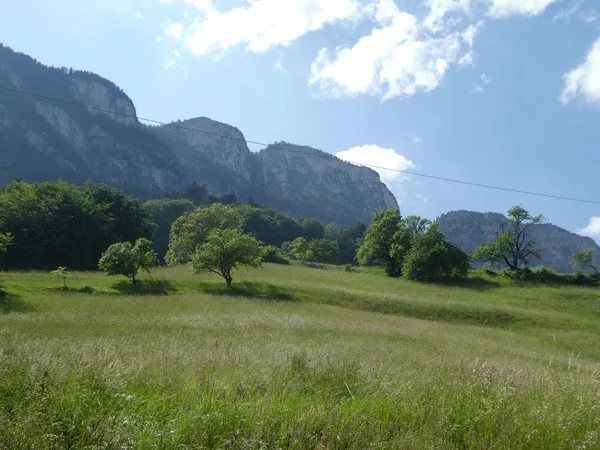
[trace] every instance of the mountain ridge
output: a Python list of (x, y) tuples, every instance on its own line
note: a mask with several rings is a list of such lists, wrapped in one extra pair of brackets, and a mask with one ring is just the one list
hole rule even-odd
[[(369, 222), (375, 210), (383, 208), (398, 208), (397, 200), (373, 170), (350, 164), (317, 149), (290, 144), (270, 145), (256, 154), (249, 150), (242, 132), (235, 127), (204, 117), (198, 117), (161, 126), (148, 126), (139, 122), (135, 105), (128, 95), (114, 83), (90, 72), (45, 66), (29, 56), (16, 52), (0, 44), (0, 85), (62, 100), (67, 103), (54, 102), (47, 99), (30, 97), (0, 90), (0, 185), (5, 185), (16, 177), (28, 181), (47, 181), (61, 178), (68, 182), (81, 183), (89, 179), (110, 184), (137, 195), (154, 195), (178, 190), (194, 182), (206, 186), (210, 194), (221, 195), (233, 192), (241, 199), (252, 199), (268, 207), (281, 208), (288, 214), (316, 218), (323, 222), (335, 221), (342, 225)], [(279, 182), (286, 186), (276, 195), (272, 192)], [(290, 155), (291, 148), (304, 149), (303, 154)], [(93, 105), (90, 109), (66, 103)]]
[[(590, 248), (595, 249), (597, 253), (596, 262), (600, 267), (600, 246), (591, 238), (578, 235), (560, 227), (549, 223), (542, 223), (531, 227), (531, 238), (541, 250), (541, 258), (530, 257), (530, 267), (541, 265), (554, 268), (560, 272), (570, 273), (574, 271), (569, 263), (573, 253)], [(492, 212), (485, 213), (465, 210), (447, 212), (437, 219), (441, 231), (445, 233), (449, 241), (457, 245), (468, 254), (472, 255), (477, 247), (481, 244), (495, 240), (496, 233), (501, 231), (501, 226), (506, 223), (507, 219), (503, 214)], [(477, 268), (483, 265), (479, 262), (473, 262)]]

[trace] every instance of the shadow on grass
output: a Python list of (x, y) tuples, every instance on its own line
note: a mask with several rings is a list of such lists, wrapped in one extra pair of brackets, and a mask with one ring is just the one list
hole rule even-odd
[(278, 301), (294, 301), (298, 300), (286, 289), (266, 282), (234, 282), (229, 289), (224, 282), (218, 282), (203, 283), (200, 287), (201, 292), (212, 295), (226, 296), (243, 297), (265, 300)]
[(0, 313), (6, 314), (10, 313), (19, 312), (30, 312), (35, 310), (34, 307), (27, 303), (20, 300), (19, 296), (13, 294), (9, 294), (0, 287)]
[(176, 288), (170, 281), (164, 280), (138, 280), (136, 284), (131, 283), (130, 281), (122, 280), (112, 286), (115, 289), (121, 294), (126, 295), (156, 295), (158, 296), (163, 295), (165, 296), (170, 294), (176, 292)]
[(443, 287), (454, 287), (474, 290), (477, 291), (486, 291), (494, 289), (501, 288), (502, 284), (499, 282), (487, 279), (480, 277), (471, 277), (473, 278), (461, 279), (449, 280), (432, 283), (430, 284)]

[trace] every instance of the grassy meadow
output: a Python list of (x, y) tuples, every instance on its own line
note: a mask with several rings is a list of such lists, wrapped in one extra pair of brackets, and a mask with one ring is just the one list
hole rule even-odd
[(497, 276), (476, 274), (464, 282), (447, 285), (420, 284), (387, 278), (377, 270), (346, 272), (339, 268), (265, 265), (261, 270), (236, 272), (232, 290), (218, 277), (192, 275), (187, 267), (161, 269), (143, 277), (136, 287), (124, 279), (97, 273), (76, 273), (68, 280), (69, 292), (47, 273), (1, 273), (4, 294), (0, 298), (0, 448), (13, 449), (186, 449), (595, 449), (600, 447), (600, 289), (519, 284)]

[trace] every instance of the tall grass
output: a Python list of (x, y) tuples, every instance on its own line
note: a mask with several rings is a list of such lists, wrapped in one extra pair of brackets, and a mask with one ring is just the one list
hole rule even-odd
[(591, 449), (600, 447), (600, 353), (597, 348), (600, 294), (593, 289), (535, 287), (482, 277), (458, 286), (423, 285), (388, 279), (378, 274), (268, 265), (264, 270), (239, 273), (230, 292), (221, 281), (207, 277), (191, 277), (185, 268), (162, 270), (145, 279), (136, 288), (99, 274), (74, 274), (67, 293), (49, 275), (38, 273), (3, 273), (5, 294), (0, 300), (4, 313), (0, 313), (0, 448), (254, 448), (493, 449)]

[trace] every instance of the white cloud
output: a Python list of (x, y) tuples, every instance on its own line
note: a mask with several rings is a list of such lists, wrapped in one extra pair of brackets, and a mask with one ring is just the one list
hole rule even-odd
[(555, 15), (554, 20), (564, 20), (568, 21), (574, 18), (581, 20), (586, 23), (595, 23), (598, 19), (598, 12), (594, 8), (590, 7), (585, 4), (585, 0), (573, 0), (564, 8)]
[(424, 142), (424, 141), (421, 137), (414, 135), (412, 138), (413, 145), (414, 144), (419, 144)]
[(140, 12), (136, 12), (135, 15), (136, 18), (138, 19), (142, 19), (142, 14)]
[[(370, 145), (356, 146), (344, 151), (336, 153), (337, 157), (345, 161), (360, 165), (368, 165), (379, 166), (371, 168), (379, 173), (382, 180), (389, 187), (403, 176), (403, 174), (395, 171), (396, 170), (404, 171), (415, 167), (414, 163), (390, 148), (383, 148), (373, 144)], [(382, 169), (384, 168), (395, 170), (390, 170)]]
[(333, 52), (326, 48), (322, 48), (312, 65), (308, 84), (326, 96), (337, 97), (364, 94), (379, 96), (385, 99), (403, 95), (409, 96), (421, 92), (427, 92), (437, 88), (451, 65), (458, 64), (465, 52), (465, 46), (469, 50), (468, 45), (458, 31), (437, 38), (421, 34), (421, 25), (414, 15), (401, 12), (394, 17), (390, 24), (372, 30), (371, 34), (363, 37), (352, 47), (338, 48)]
[(548, 6), (562, 0), (492, 0), (492, 5), (488, 15), (495, 18), (505, 18), (518, 15), (529, 16), (534, 16), (542, 14)]
[(287, 74), (287, 71), (286, 71), (282, 61), (279, 57), (275, 62), (274, 67), (275, 70), (284, 74)]
[(580, 96), (590, 103), (600, 103), (600, 36), (592, 46), (588, 53), (584, 62), (579, 66), (564, 75), (564, 88), (559, 98), (563, 105), (565, 105), (576, 96)]
[(243, 45), (250, 51), (258, 53), (264, 52), (277, 46), (286, 46), (309, 32), (320, 30), (326, 25), (337, 21), (350, 19), (358, 14), (359, 0), (339, 0), (333, 1), (311, 0), (254, 0), (244, 7), (239, 6), (223, 12), (215, 8), (211, 0), (184, 0), (196, 7), (198, 14), (185, 28), (185, 48), (197, 56), (222, 53), (238, 45)]
[(165, 36), (172, 37), (176, 39), (181, 39), (183, 35), (184, 29), (184, 24), (179, 23), (166, 22), (163, 26), (163, 31)]
[(600, 238), (600, 217), (595, 216), (591, 218), (589, 223), (586, 227), (576, 230), (578, 234), (586, 236), (593, 238), (598, 239)]
[[(263, 53), (278, 47), (289, 46), (303, 36), (336, 24), (356, 24), (366, 22), (372, 25), (352, 43), (336, 47), (322, 47), (312, 62), (308, 84), (318, 96), (335, 97), (365, 95), (376, 96), (386, 99), (431, 91), (439, 87), (450, 69), (472, 65), (475, 59), (474, 48), (475, 38), (483, 26), (485, 17), (502, 18), (517, 15), (530, 16), (540, 14), (551, 4), (559, 0), (422, 0), (414, 2), (402, 2), (391, 0), (237, 0), (237, 6), (218, 10), (214, 0), (158, 0), (164, 4), (177, 2), (187, 4), (181, 23), (166, 22), (162, 26), (162, 36), (169, 46), (174, 44), (192, 55), (220, 58), (233, 48), (242, 47), (252, 53)], [(354, 31), (364, 29), (353, 27)]]
[(487, 74), (483, 73), (480, 77), (480, 81), (474, 84), (474, 88), (470, 91), (473, 93), (484, 93), (485, 91), (484, 85), (485, 86), (487, 86), (490, 82), (491, 80)]

